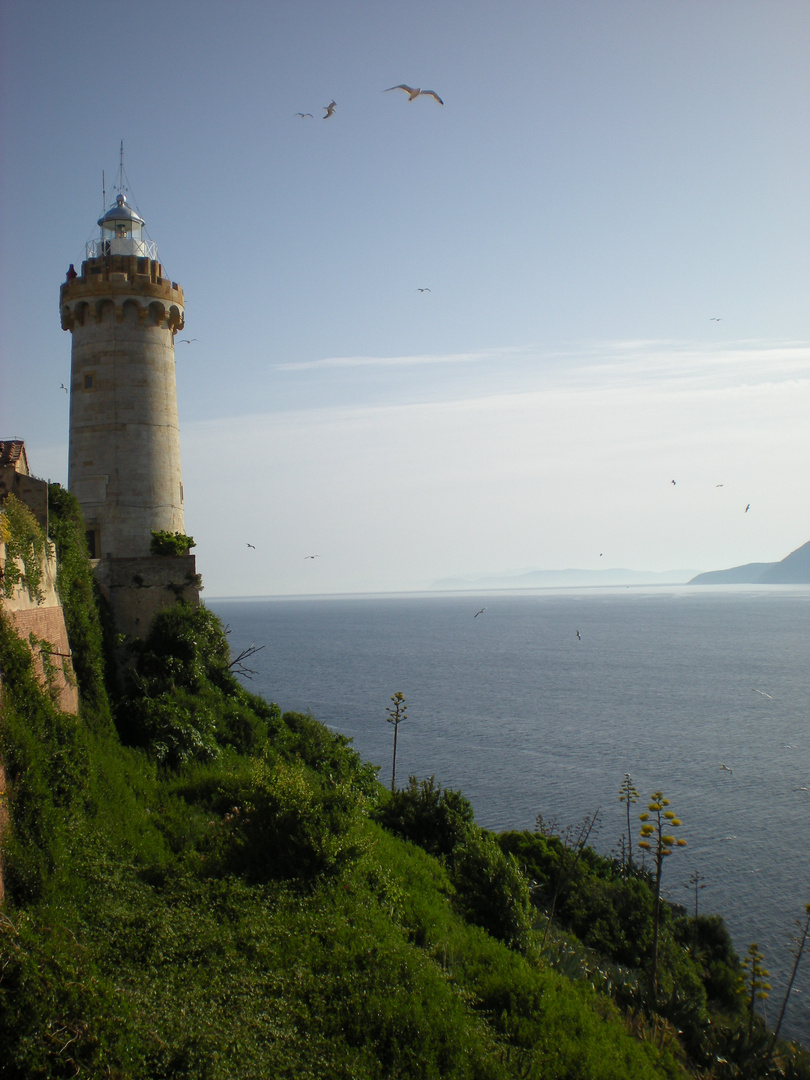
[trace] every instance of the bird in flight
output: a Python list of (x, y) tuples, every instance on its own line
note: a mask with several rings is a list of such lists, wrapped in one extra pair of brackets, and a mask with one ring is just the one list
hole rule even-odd
[(750, 507), (751, 504), (749, 502), (746, 506), (744, 513), (746, 513), (749, 511)]
[(769, 699), (769, 700), (773, 700), (772, 696), (762, 691), (755, 688), (751, 688), (753, 693), (755, 692)]
[(415, 290), (421, 292), (419, 293), (430, 292), (431, 290), (432, 289), (426, 287), (424, 288), (418, 288)]
[(190, 344), (199, 340), (199, 339), (194, 338), (196, 339), (179, 339), (178, 343), (188, 343)]
[(676, 482), (673, 478), (671, 481), (671, 485), (674, 486), (676, 486)]
[(578, 641), (581, 641), (582, 639), (579, 631), (577, 628), (576, 633), (576, 637)]
[(309, 555), (305, 557), (304, 556), (306, 562), (307, 559), (315, 559), (321, 556), (314, 554), (312, 555)]
[(64, 383), (61, 383), (59, 387), (67, 393), (69, 392), (67, 387), (66, 387)]
[(413, 88), (405, 84), (400, 84), (390, 88), (383, 92), (388, 92), (392, 90), (400, 89), (406, 92), (409, 96), (409, 101), (412, 101), (419, 96), (432, 96), (440, 105), (444, 105), (443, 101), (435, 91), (418, 88)]
[(308, 113), (298, 112), (294, 114), (294, 115), (301, 118), (314, 118), (312, 113)]
[(718, 321), (716, 322), (722, 321), (722, 319), (718, 317), (712, 317), (708, 320), (711, 321)]
[(716, 488), (720, 488), (724, 486), (724, 484), (723, 483), (719, 483), (715, 485)]
[(336, 103), (333, 99), (328, 106), (323, 107), (326, 111), (323, 119), (328, 119), (335, 113)]
[(246, 544), (247, 547), (255, 550), (255, 545), (252, 544), (248, 542)]
[(484, 613), (487, 609), (488, 608), (484, 607), (483, 608), (476, 612), (473, 618), (477, 618), (480, 614)]
[(733, 775), (733, 770), (729, 767), (723, 763), (721, 763), (720, 768), (721, 771), (728, 771), (730, 775)]

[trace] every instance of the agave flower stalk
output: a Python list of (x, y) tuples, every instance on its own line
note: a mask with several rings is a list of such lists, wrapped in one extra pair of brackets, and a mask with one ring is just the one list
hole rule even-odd
[(650, 975), (650, 988), (653, 1001), (656, 999), (660, 917), (660, 891), (663, 863), (665, 858), (671, 855), (674, 848), (686, 846), (686, 840), (675, 838), (669, 831), (679, 828), (682, 823), (671, 810), (666, 809), (670, 803), (660, 790), (652, 794), (652, 800), (648, 805), (648, 811), (640, 814), (641, 826), (641, 838), (638, 846), (653, 853), (655, 869), (653, 939)]

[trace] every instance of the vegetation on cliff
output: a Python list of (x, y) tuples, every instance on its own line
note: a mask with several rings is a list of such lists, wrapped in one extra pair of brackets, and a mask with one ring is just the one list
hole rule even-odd
[[(226, 634), (212, 613), (179, 605), (157, 618), (123, 687), (113, 685), (77, 507), (61, 489), (52, 489), (51, 532), (60, 553), (60, 589), (75, 650), (82, 705), (80, 719), (59, 713), (33, 677), (28, 649), (0, 619), (3, 708), (0, 749), (8, 773), (12, 828), (3, 852), (7, 900), (0, 917), (0, 1077), (311, 1078), (590, 1078), (608, 1080), (765, 1075), (810, 1076), (806, 1058), (782, 1045), (766, 1067), (756, 1047), (765, 1034), (756, 1016), (749, 1031), (740, 966), (719, 918), (690, 919), (662, 906), (658, 971), (659, 999), (651, 1002), (646, 979), (648, 948), (653, 933), (654, 883), (639, 869), (605, 860), (585, 846), (572, 869), (564, 839), (544, 832), (493, 835), (480, 828), (465, 797), (425, 779), (389, 793), (343, 737), (302, 714), (286, 713), (247, 692), (233, 675)], [(552, 895), (556, 895), (556, 921), (541, 950)]]

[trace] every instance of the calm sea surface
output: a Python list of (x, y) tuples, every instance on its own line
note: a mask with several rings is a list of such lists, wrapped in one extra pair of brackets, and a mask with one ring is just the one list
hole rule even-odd
[[(287, 710), (305, 711), (349, 737), (362, 757), (381, 767), (380, 780), (390, 783), (393, 734), (384, 712), (394, 691), (403, 691), (409, 711), (398, 735), (397, 780), (434, 775), (442, 786), (458, 788), (472, 801), (478, 823), (493, 830), (532, 829), (538, 814), (565, 827), (600, 807), (602, 824), (594, 845), (605, 854), (616, 849), (627, 824), (617, 797), (624, 774), (629, 772), (642, 795), (632, 823), (654, 790), (662, 788), (683, 823), (680, 835), (689, 842), (665, 862), (664, 887), (670, 899), (691, 904), (687, 881), (694, 870), (703, 876), (699, 911), (723, 914), (741, 956), (755, 940), (765, 953), (773, 989), (764, 1011), (775, 1023), (792, 966), (796, 924), (810, 898), (810, 587), (679, 587), (286, 599), (210, 600), (206, 603), (230, 628), (233, 653), (252, 643), (267, 646), (249, 662), (258, 672), (248, 687)], [(782, 1032), (810, 1046), (810, 948), (801, 962)]]

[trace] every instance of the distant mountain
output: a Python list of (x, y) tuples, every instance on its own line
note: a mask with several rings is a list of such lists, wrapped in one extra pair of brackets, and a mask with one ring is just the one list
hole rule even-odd
[(810, 540), (777, 563), (752, 563), (723, 570), (701, 573), (691, 579), (690, 584), (810, 584)]
[(622, 568), (613, 568), (600, 570), (570, 569), (561, 570), (535, 570), (455, 577), (442, 579), (433, 582), (431, 588), (449, 590), (506, 589), (557, 587), (612, 586), (662, 584), (686, 584), (694, 574), (694, 570), (675, 570), (663, 572), (638, 571)]

